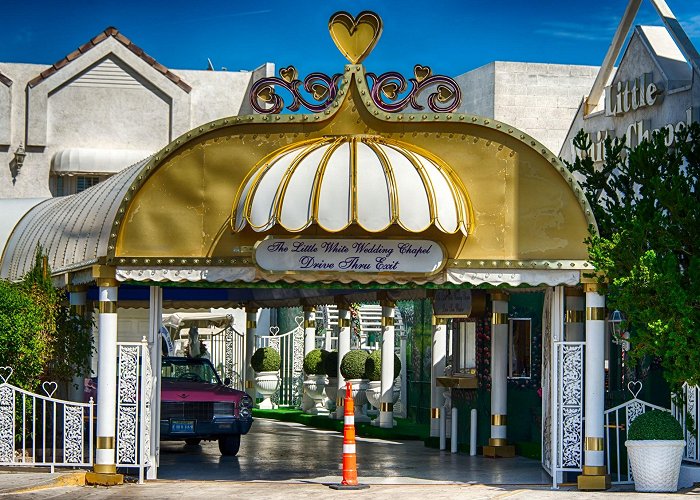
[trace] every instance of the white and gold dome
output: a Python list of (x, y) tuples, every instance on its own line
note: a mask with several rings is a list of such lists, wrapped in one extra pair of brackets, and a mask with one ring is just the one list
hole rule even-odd
[(356, 135), (321, 138), (293, 144), (277, 151), (260, 162), (243, 182), (233, 207), (232, 222), (234, 232), (242, 231), (247, 225), (257, 232), (267, 231), (278, 225), (290, 232), (300, 232), (314, 223), (327, 232), (338, 232), (355, 223), (367, 232), (381, 232), (395, 224), (412, 233), (419, 233), (433, 226), (450, 235), (461, 231), (466, 237), (473, 223), (473, 213), (467, 192), (461, 181), (444, 161), (411, 145), (377, 136)]

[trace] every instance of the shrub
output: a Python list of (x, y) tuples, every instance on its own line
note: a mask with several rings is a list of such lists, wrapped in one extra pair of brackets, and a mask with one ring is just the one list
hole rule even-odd
[(314, 349), (307, 354), (304, 359), (303, 368), (304, 372), (308, 375), (325, 375), (325, 369), (324, 362), (328, 352), (322, 349)]
[(627, 436), (629, 440), (683, 440), (683, 432), (680, 425), (670, 412), (659, 410), (652, 410), (639, 415), (630, 426)]
[(366, 351), (360, 350), (350, 350), (343, 358), (341, 362), (340, 371), (343, 377), (348, 380), (353, 379), (363, 379), (365, 372), (365, 364), (369, 355)]
[[(377, 381), (381, 380), (382, 361), (381, 354), (381, 350), (375, 350), (368, 357), (365, 364), (365, 378), (367, 378), (371, 381)], [(399, 376), (401, 369), (401, 362), (399, 357), (394, 353), (394, 379)]]
[(325, 374), (329, 377), (337, 378), (338, 364), (338, 351), (329, 351), (326, 355), (323, 361), (323, 366)]
[(271, 347), (264, 347), (256, 350), (251, 359), (251, 365), (255, 372), (279, 371), (281, 364), (281, 359), (279, 353)]

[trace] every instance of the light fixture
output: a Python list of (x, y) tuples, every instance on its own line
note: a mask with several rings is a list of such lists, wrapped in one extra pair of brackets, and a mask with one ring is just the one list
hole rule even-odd
[(629, 334), (623, 330), (622, 324), (627, 320), (619, 310), (612, 311), (608, 320), (608, 324), (610, 325), (610, 330), (612, 341), (616, 344), (621, 345), (624, 351), (629, 350), (630, 345), (628, 340)]
[(20, 144), (14, 153), (14, 157), (17, 174), (23, 166), (27, 154), (21, 142)]

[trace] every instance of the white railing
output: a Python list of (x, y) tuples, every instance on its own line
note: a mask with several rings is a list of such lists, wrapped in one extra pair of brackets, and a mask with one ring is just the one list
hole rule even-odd
[(233, 326), (230, 326), (218, 332), (212, 334), (208, 341), (210, 354), (210, 360), (219, 374), (222, 381), (229, 381), (228, 386), (240, 390), (244, 390), (245, 354), (245, 335), (238, 332)]
[(116, 452), (116, 467), (139, 468), (139, 482), (143, 483), (146, 468), (156, 465), (150, 463), (151, 440), (151, 407), (155, 378), (151, 368), (150, 355), (147, 342), (145, 338), (140, 342), (118, 342), (118, 373)]
[(628, 390), (632, 393), (633, 399), (610, 409), (604, 411), (605, 443), (607, 470), (611, 477), (613, 484), (628, 484), (633, 482), (629, 459), (625, 445), (628, 430), (633, 421), (648, 410), (656, 409), (665, 411), (669, 410), (638, 399), (637, 397), (642, 388), (642, 382), (628, 382)]
[(271, 346), (280, 354), (281, 360), (280, 376), (281, 380), (279, 392), (271, 399), (276, 403), (283, 406), (300, 406), (303, 390), (303, 360), (304, 338), (303, 317), (295, 317), (297, 327), (281, 335), (277, 326), (270, 327), (270, 335), (264, 336), (256, 336), (256, 348)]
[(700, 463), (700, 410), (699, 406), (700, 390), (699, 386), (689, 386), (686, 382), (682, 389), (682, 397), (683, 405), (680, 407), (672, 403), (672, 412), (683, 428), (686, 442), (683, 459), (690, 462)]
[(49, 466), (53, 472), (56, 466), (85, 467), (92, 466), (94, 457), (93, 453), (94, 433), (93, 426), (94, 404), (92, 399), (87, 403), (72, 402), (52, 397), (57, 388), (56, 382), (44, 382), (41, 387), (45, 395), (36, 394), (19, 388), (8, 382), (13, 372), (11, 367), (0, 367), (0, 465), (11, 466)]

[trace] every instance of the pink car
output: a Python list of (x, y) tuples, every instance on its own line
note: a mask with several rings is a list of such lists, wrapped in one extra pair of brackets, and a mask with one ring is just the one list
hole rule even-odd
[(218, 441), (220, 451), (223, 456), (236, 456), (240, 446), (240, 437), (248, 432), (252, 424), (252, 412), (253, 400), (245, 392), (230, 388), (223, 384), (210, 361), (204, 358), (164, 357), (162, 363), (161, 402), (161, 440), (184, 440), (187, 444), (198, 445), (202, 439)]

